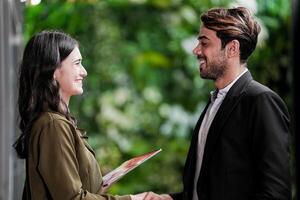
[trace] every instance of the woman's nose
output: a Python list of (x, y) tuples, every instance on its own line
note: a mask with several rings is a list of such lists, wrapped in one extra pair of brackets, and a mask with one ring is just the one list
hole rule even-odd
[(84, 78), (85, 77), (87, 76), (87, 72), (85, 68), (83, 67), (85, 66), (81, 66), (81, 74)]

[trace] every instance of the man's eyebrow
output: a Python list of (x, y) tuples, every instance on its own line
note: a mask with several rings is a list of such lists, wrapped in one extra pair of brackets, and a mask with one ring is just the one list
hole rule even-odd
[(205, 39), (209, 40), (209, 38), (208, 37), (199, 35), (197, 39), (200, 40)]

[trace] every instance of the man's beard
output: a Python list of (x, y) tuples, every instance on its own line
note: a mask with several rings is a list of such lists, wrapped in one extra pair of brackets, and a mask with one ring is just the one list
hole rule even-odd
[(200, 71), (200, 74), (201, 78), (206, 79), (216, 80), (222, 77), (224, 77), (223, 76), (227, 69), (227, 62), (223, 55), (216, 60), (215, 58), (213, 61), (209, 62), (207, 62), (207, 59), (205, 64), (206, 65), (204, 69)]

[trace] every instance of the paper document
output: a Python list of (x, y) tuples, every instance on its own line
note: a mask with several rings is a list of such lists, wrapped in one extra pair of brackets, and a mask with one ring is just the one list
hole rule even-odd
[(106, 174), (103, 178), (103, 187), (108, 187), (120, 179), (126, 174), (134, 169), (138, 166), (157, 154), (161, 151), (163, 150), (161, 149), (141, 155), (130, 159), (124, 162), (118, 167), (112, 171)]

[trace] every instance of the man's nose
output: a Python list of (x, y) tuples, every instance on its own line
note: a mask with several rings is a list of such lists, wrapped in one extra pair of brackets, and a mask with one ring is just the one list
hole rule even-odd
[(193, 54), (197, 56), (202, 54), (201, 50), (200, 45), (197, 45), (193, 50)]

